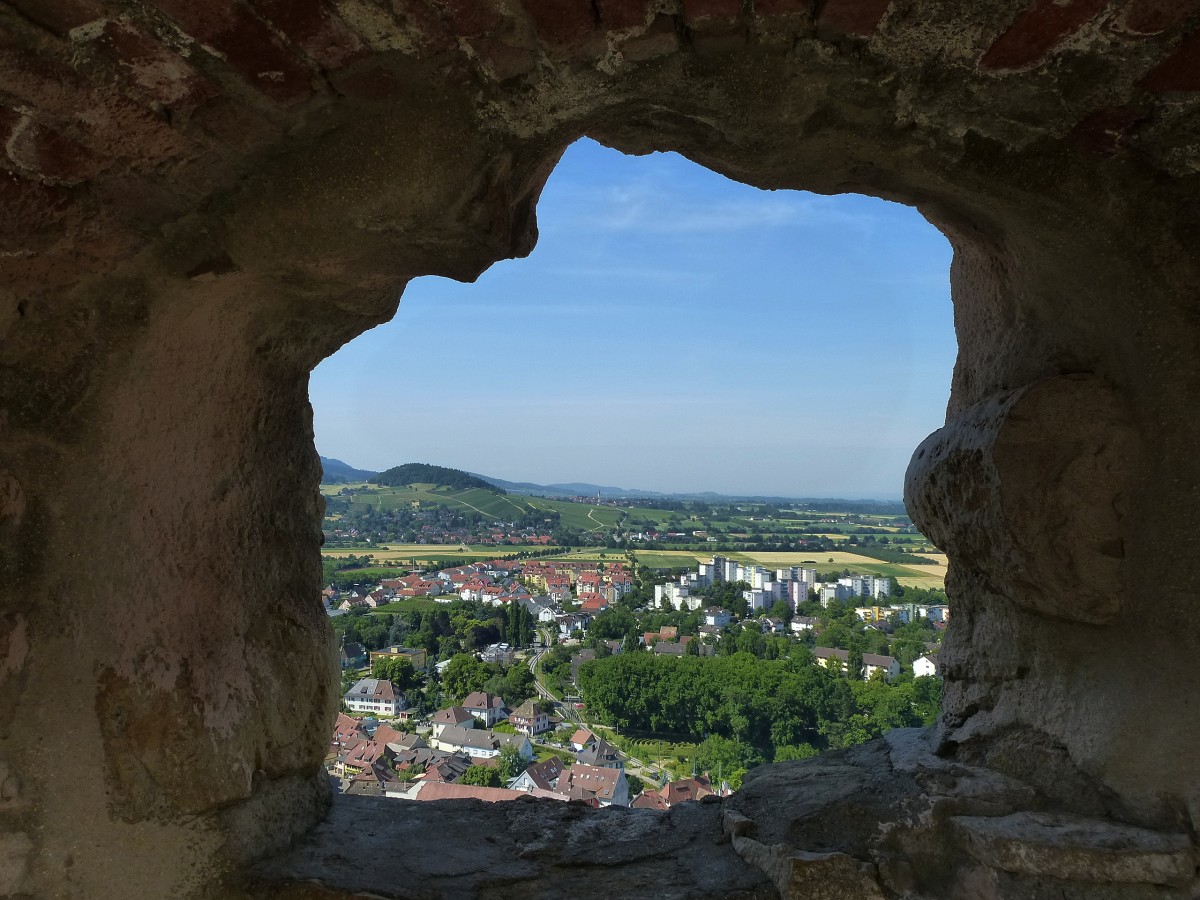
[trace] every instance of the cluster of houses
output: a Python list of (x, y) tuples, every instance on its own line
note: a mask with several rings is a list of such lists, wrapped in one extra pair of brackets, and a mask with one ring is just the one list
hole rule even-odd
[[(571, 736), (571, 764), (554, 755), (536, 764), (531, 738), (554, 727), (548, 715), (531, 699), (509, 711), (501, 697), (477, 691), (465, 697), (461, 704), (440, 710), (432, 719), (432, 728), (427, 738), (403, 732), (383, 723), (372, 729), (344, 713), (337, 718), (326, 762), (329, 772), (340, 779), (346, 793), (424, 800), (470, 797), (494, 801), (531, 795), (564, 801), (577, 800), (596, 806), (629, 806), (630, 798), (623, 757), (618, 750), (586, 729), (579, 729)], [(496, 767), (506, 747), (514, 750), (522, 771), (503, 788), (461, 784), (461, 778), (471, 766)], [(366, 705), (363, 711), (381, 713), (369, 696), (387, 696), (391, 684), (366, 678), (346, 695)], [(496, 725), (506, 719), (516, 732), (493, 730)]]
[(428, 597), (440, 602), (449, 603), (458, 599), (484, 602), (496, 606), (532, 600), (532, 595), (516, 575), (520, 570), (520, 564), (507, 560), (494, 560), (449, 568), (430, 573), (416, 572), (399, 578), (382, 580), (374, 590), (364, 593), (354, 590), (342, 593), (331, 586), (322, 591), (326, 610), (344, 612), (356, 608), (373, 609), (398, 599), (410, 597)]
[[(357, 608), (372, 609), (405, 597), (427, 597), (439, 602), (449, 603), (458, 599), (481, 602), (497, 606), (520, 602), (542, 626), (552, 626), (563, 637), (587, 630), (592, 618), (633, 590), (633, 577), (627, 566), (621, 562), (602, 564), (580, 560), (515, 562), (503, 560), (493, 560), (428, 572), (416, 572), (400, 578), (383, 580), (373, 590), (340, 592), (331, 586), (322, 591), (328, 615), (338, 615)], [(577, 607), (565, 612), (563, 605), (575, 600)]]

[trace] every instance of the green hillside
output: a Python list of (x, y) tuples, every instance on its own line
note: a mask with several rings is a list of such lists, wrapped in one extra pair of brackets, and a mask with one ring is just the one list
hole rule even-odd
[(494, 489), (472, 488), (462, 490), (426, 483), (417, 483), (395, 486), (365, 485), (355, 492), (349, 511), (357, 513), (365, 512), (368, 506), (378, 510), (388, 510), (411, 505), (415, 502), (440, 505), (455, 509), (470, 511), (498, 520), (507, 520), (526, 513), (530, 510), (521, 500), (497, 493)]
[(391, 468), (369, 479), (373, 483), (388, 486), (400, 486), (414, 484), (427, 484), (463, 490), (478, 489), (505, 495), (505, 491), (461, 470), (427, 464), (411, 463)]

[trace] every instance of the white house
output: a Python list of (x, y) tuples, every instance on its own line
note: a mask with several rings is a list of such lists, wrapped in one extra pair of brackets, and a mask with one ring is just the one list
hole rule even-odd
[(407, 706), (403, 692), (397, 692), (389, 681), (370, 678), (359, 680), (345, 695), (343, 699), (349, 709), (356, 712), (365, 712), (385, 716), (395, 716)]
[(451, 727), (474, 728), (477, 720), (472, 714), (457, 705), (437, 711), (432, 718), (432, 734), (434, 739), (438, 738), (444, 728)]
[(533, 699), (528, 699), (509, 714), (509, 721), (521, 734), (532, 736), (550, 730), (549, 716), (537, 704)]
[(914, 677), (934, 676), (939, 674), (938, 658), (937, 654), (931, 654), (918, 658), (913, 664)]
[(498, 722), (506, 718), (504, 701), (501, 697), (483, 692), (477, 691), (470, 694), (462, 701), (461, 707), (473, 716), (486, 728), (490, 728)]
[(819, 624), (819, 619), (814, 617), (796, 616), (792, 618), (789, 626), (792, 631), (796, 633), (812, 630)]
[(729, 625), (732, 619), (730, 612), (719, 607), (709, 607), (704, 610), (705, 624), (719, 628), (723, 628)]
[(873, 654), (863, 654), (864, 668), (864, 677), (870, 679), (876, 671), (882, 671), (889, 681), (899, 676), (901, 669), (899, 661), (892, 657)]
[(506, 746), (512, 746), (516, 748), (523, 759), (532, 760), (535, 755), (528, 738), (523, 735), (506, 734), (458, 726), (445, 726), (437, 736), (432, 739), (433, 748), (453, 753), (461, 752), (469, 756), (487, 758), (499, 756), (501, 749)]

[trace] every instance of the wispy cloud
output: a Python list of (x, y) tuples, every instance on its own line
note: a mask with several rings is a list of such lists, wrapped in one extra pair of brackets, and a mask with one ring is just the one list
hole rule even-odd
[(825, 198), (793, 192), (762, 193), (740, 197), (699, 196), (648, 182), (599, 188), (583, 186), (563, 191), (549, 204), (540, 208), (540, 214), (575, 229), (593, 229), (612, 232), (640, 232), (649, 234), (686, 235), (797, 227), (842, 227), (868, 233), (875, 229), (877, 216), (838, 208)]

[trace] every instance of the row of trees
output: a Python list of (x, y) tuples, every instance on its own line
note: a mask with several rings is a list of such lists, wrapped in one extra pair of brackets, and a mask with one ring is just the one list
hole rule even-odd
[(583, 663), (579, 671), (580, 685), (593, 716), (619, 728), (700, 738), (715, 735), (747, 745), (762, 760), (832, 748), (849, 746), (878, 736), (890, 728), (931, 724), (937, 716), (942, 683), (934, 678), (904, 679), (896, 683), (854, 681), (813, 663), (808, 648), (792, 645), (791, 655), (774, 659), (760, 658), (746, 651), (712, 657), (659, 657), (646, 653), (620, 654)]

